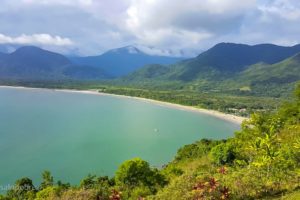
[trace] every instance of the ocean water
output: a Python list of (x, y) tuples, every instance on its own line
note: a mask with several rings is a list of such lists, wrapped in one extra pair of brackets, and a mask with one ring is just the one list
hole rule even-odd
[(15, 182), (17, 178), (26, 177), (32, 178), (37, 185), (41, 179), (41, 173), (45, 170), (50, 170), (56, 181), (60, 180), (74, 184), (79, 184), (80, 180), (89, 174), (104, 175), (112, 176), (122, 162), (135, 157), (139, 157), (147, 161), (153, 166), (160, 167), (173, 159), (178, 148), (182, 146), (204, 138), (221, 139), (233, 136), (234, 131), (239, 129), (239, 125), (209, 115), (171, 108), (143, 101), (126, 98), (122, 98), (111, 96), (76, 93), (39, 89), (0, 88), (0, 186), (4, 187)]

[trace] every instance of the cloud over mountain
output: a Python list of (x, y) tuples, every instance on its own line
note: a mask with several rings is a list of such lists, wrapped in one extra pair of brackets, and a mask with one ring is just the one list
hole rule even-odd
[(5, 36), (7, 35), (0, 34), (0, 44), (20, 44), (24, 45), (31, 44), (35, 44), (39, 45), (40, 44), (45, 45), (64, 46), (71, 45), (74, 43), (68, 38), (63, 38), (59, 36), (52, 36), (48, 34), (37, 34), (29, 35), (23, 34), (19, 36), (15, 37)]

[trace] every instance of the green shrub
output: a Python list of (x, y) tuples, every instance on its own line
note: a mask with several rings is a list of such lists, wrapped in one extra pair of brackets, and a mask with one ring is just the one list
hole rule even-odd
[(51, 200), (56, 198), (57, 188), (55, 187), (48, 186), (50, 187), (47, 187), (43, 189), (36, 193), (36, 197), (35, 200)]
[(26, 177), (18, 180), (16, 182), (13, 189), (12, 189), (7, 192), (7, 196), (12, 199), (22, 200), (27, 199), (32, 199), (35, 197), (36, 189), (33, 184), (32, 180)]
[(181, 148), (178, 150), (176, 155), (175, 160), (178, 161), (186, 159), (195, 158), (199, 158), (202, 156), (208, 154), (212, 147), (213, 147), (220, 143), (219, 141), (214, 141), (206, 139), (203, 139), (199, 141), (192, 144), (186, 145)]
[(129, 160), (124, 162), (118, 169), (116, 173), (115, 179), (117, 185), (127, 185), (131, 187), (134, 187), (142, 185), (145, 186), (150, 186), (148, 187), (159, 185), (159, 186), (163, 186), (166, 182), (165, 183), (165, 178), (160, 174), (158, 170), (150, 168), (149, 163), (139, 158), (134, 158), (136, 159)]
[(232, 164), (236, 157), (236, 152), (235, 154), (234, 148), (231, 143), (227, 142), (226, 143), (222, 143), (216, 146), (211, 149), (210, 155), (214, 163), (218, 164), (219, 165)]

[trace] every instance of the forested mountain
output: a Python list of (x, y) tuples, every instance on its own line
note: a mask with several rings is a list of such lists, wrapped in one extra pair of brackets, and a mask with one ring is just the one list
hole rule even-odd
[(222, 71), (239, 71), (243, 70), (245, 66), (248, 66), (260, 62), (268, 63), (269, 64), (273, 64), (294, 55), (300, 51), (300, 45), (296, 45), (291, 47), (284, 47), (271, 44), (261, 44), (252, 46), (243, 44), (225, 43), (221, 43), (216, 45), (207, 51), (201, 54), (192, 61), (196, 62), (202, 66), (211, 66)]
[(73, 65), (71, 61), (63, 55), (56, 53), (44, 50), (37, 47), (31, 46), (26, 46), (18, 49), (14, 52), (9, 54), (0, 53), (0, 78), (3, 80), (24, 80), (28, 81), (45, 80), (55, 80), (78, 79), (82, 80), (87, 79), (98, 79), (106, 77), (104, 72), (100, 69), (88, 66)]
[(300, 44), (292, 47), (283, 47), (270, 44), (264, 44), (251, 46), (242, 44), (225, 43), (221, 43), (216, 45), (207, 51), (202, 53), (197, 57), (193, 59), (188, 60), (177, 65), (178, 71), (174, 72), (172, 78), (174, 78), (185, 81), (190, 81), (198, 78), (203, 77), (203, 73), (211, 73), (207, 76), (209, 77), (212, 75), (226, 75), (245, 70), (249, 66), (261, 62), (269, 64), (273, 64), (281, 61), (300, 52)]
[(294, 83), (300, 80), (300, 53), (296, 54), (296, 55), (274, 64), (259, 63), (254, 65), (249, 66), (247, 69), (237, 74), (231, 82), (235, 82), (236, 85), (241, 87), (244, 86), (255, 87), (259, 86), (262, 87), (265, 85), (273, 84), (278, 85)]
[(183, 58), (172, 57), (149, 55), (141, 51), (137, 48), (133, 46), (127, 46), (125, 47), (111, 50), (103, 54), (98, 56), (78, 57), (74, 57), (70, 58), (73, 63), (78, 64), (82, 64), (97, 67), (104, 69), (107, 73), (117, 77), (128, 74), (146, 65), (151, 64), (171, 64), (177, 62)]
[(299, 53), (290, 58), (286, 59), (285, 60), (271, 65), (263, 63), (259, 63), (251, 66), (239, 74), (239, 80), (237, 81), (242, 81), (250, 83), (257, 82), (272, 82), (287, 83), (296, 81), (300, 79), (300, 55)]
[(150, 86), (159, 82), (175, 82), (179, 88), (192, 88), (196, 90), (241, 90), (245, 89), (249, 91), (253, 88), (257, 88), (257, 85), (273, 84), (281, 86), (295, 82), (300, 79), (300, 71), (299, 54), (295, 56), (300, 50), (300, 45), (289, 47), (284, 47), (268, 44), (264, 44), (251, 46), (242, 44), (220, 43), (195, 58), (185, 60), (172, 65), (165, 66), (159, 65), (149, 65), (142, 68), (127, 76), (123, 77), (122, 81), (132, 84), (136, 83)]

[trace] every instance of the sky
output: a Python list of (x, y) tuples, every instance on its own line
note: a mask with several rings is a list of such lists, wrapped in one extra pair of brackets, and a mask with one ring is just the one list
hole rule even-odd
[(286, 46), (294, 45), (300, 42), (300, 0), (295, 0), (0, 0), (0, 45), (10, 47), (21, 45), (33, 45), (69, 55), (97, 55), (111, 49), (129, 45), (133, 45), (150, 54), (181, 56), (194, 56), (220, 42), (229, 42), (250, 44), (269, 43)]

